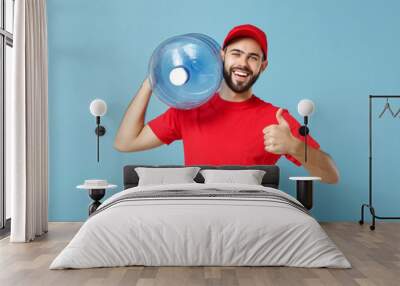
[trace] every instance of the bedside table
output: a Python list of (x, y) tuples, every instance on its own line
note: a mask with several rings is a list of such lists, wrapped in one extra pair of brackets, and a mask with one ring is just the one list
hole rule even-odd
[(289, 177), (290, 180), (292, 180), (296, 181), (296, 185), (297, 199), (300, 202), (309, 210), (311, 210), (313, 206), (313, 181), (320, 180), (322, 179), (319, 177), (305, 177), (307, 176), (301, 177), (302, 176), (298, 177)]
[(88, 209), (89, 217), (93, 212), (97, 211), (96, 210), (101, 204), (100, 200), (104, 197), (107, 188), (108, 189), (116, 188), (118, 186), (116, 185), (110, 184), (105, 180), (85, 180), (85, 182), (83, 185), (79, 185), (75, 188), (82, 189), (87, 189), (89, 193), (89, 197), (94, 201), (89, 205)]

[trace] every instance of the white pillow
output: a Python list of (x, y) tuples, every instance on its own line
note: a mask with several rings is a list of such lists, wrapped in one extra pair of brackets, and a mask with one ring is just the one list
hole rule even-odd
[(178, 167), (174, 168), (140, 167), (136, 167), (135, 170), (139, 177), (138, 186), (153, 185), (176, 184), (191, 183), (196, 183), (194, 179), (201, 168), (197, 167)]
[(244, 184), (261, 185), (263, 177), (266, 172), (262, 170), (249, 170), (251, 169), (243, 170), (222, 170), (206, 169), (200, 171), (205, 180), (205, 183), (231, 183)]

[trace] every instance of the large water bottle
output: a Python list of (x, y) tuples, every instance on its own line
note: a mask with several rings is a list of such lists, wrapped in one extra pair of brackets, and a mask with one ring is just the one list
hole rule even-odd
[(191, 109), (201, 105), (210, 99), (215, 92), (219, 89), (223, 76), (222, 72), (223, 66), (220, 54), (220, 47), (216, 41), (207, 35), (196, 33), (190, 33), (173, 37), (166, 40), (159, 45), (152, 54), (149, 64), (149, 77), (153, 92), (159, 99), (168, 105), (180, 109)]

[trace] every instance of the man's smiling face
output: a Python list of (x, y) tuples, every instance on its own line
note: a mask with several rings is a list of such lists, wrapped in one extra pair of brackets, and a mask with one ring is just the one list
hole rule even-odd
[(249, 90), (256, 81), (261, 73), (267, 67), (267, 61), (263, 59), (263, 53), (261, 48), (257, 42), (251, 38), (241, 38), (229, 44), (221, 53), (224, 64), (224, 69), (223, 73), (225, 81), (227, 84), (234, 92), (241, 93)]

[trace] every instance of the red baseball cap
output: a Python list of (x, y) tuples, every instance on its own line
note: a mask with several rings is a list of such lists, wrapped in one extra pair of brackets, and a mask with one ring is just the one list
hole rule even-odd
[(255, 26), (250, 24), (243, 24), (245, 25), (240, 25), (233, 28), (230, 31), (227, 35), (223, 43), (222, 49), (223, 49), (234, 40), (240, 38), (250, 37), (251, 38), (258, 42), (264, 54), (265, 60), (267, 59), (267, 52), (268, 50), (267, 39), (266, 35), (262, 30)]

